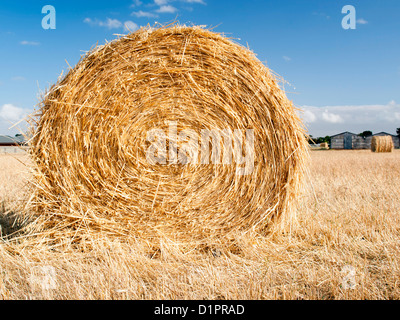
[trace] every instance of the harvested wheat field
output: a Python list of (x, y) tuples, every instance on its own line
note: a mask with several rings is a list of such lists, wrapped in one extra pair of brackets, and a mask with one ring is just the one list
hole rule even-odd
[(99, 236), (87, 240), (84, 246), (75, 247), (73, 243), (61, 245), (34, 242), (28, 237), (18, 236), (18, 227), (36, 223), (25, 219), (23, 214), (18, 208), (29, 196), (24, 191), (29, 175), (23, 164), (30, 160), (25, 156), (0, 156), (0, 188), (2, 240), (0, 244), (0, 297), (4, 299), (227, 299), (400, 299), (400, 218), (399, 214), (400, 200), (400, 150), (395, 150), (391, 153), (374, 153), (369, 150), (359, 151), (330, 151), (311, 152), (311, 162), (306, 185), (306, 192), (301, 199), (292, 222), (284, 221), (269, 234), (263, 237), (238, 232), (235, 236), (235, 243), (230, 246), (214, 242), (202, 247), (193, 247), (172, 242), (163, 241), (155, 248), (133, 237), (109, 238)]

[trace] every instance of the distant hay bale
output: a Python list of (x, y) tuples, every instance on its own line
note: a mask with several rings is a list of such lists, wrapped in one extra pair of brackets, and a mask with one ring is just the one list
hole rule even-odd
[(329, 149), (329, 146), (327, 142), (324, 142), (320, 144), (320, 147), (324, 149)]
[(392, 152), (394, 148), (394, 145), (393, 140), (391, 136), (373, 136), (371, 142), (371, 151), (374, 152)]
[[(48, 92), (41, 103), (30, 151), (35, 164), (35, 189), (31, 204), (43, 229), (57, 237), (77, 237), (85, 231), (116, 235), (130, 234), (148, 239), (155, 239), (161, 236), (183, 240), (225, 236), (238, 230), (263, 232), (278, 218), (288, 215), (301, 186), (307, 154), (307, 146), (303, 126), (292, 104), (278, 85), (277, 80), (252, 52), (219, 34), (200, 28), (173, 25), (156, 29), (143, 28), (136, 32), (119, 38), (86, 54), (76, 66)], [(232, 149), (234, 161), (229, 163), (229, 153), (218, 156), (218, 148), (201, 158), (196, 151), (204, 151), (213, 140), (208, 140), (203, 144), (188, 143), (184, 147), (185, 138), (171, 139), (184, 130), (198, 134), (212, 130), (227, 133), (224, 140), (226, 151)], [(155, 142), (154, 132), (167, 136), (166, 140)], [(229, 140), (235, 130), (243, 134), (240, 139), (236, 136)], [(149, 149), (160, 151), (152, 158)], [(194, 161), (188, 164), (180, 160), (189, 158)], [(239, 148), (243, 141), (243, 150)]]

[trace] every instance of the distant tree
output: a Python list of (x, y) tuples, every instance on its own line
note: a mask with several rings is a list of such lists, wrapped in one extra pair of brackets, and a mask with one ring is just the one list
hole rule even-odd
[(323, 142), (327, 142), (329, 145), (331, 142), (331, 137), (329, 136), (325, 136), (324, 140), (326, 140)]
[(366, 131), (364, 131), (358, 135), (361, 136), (365, 138), (369, 136), (372, 136), (373, 135), (372, 131), (368, 131), (370, 130)]
[(396, 131), (397, 134), (400, 139), (400, 128), (397, 128)]
[(329, 145), (331, 141), (331, 137), (330, 136), (320, 137), (314, 137), (311, 135), (309, 135), (308, 138), (308, 143), (311, 144), (319, 144), (325, 142), (329, 143)]

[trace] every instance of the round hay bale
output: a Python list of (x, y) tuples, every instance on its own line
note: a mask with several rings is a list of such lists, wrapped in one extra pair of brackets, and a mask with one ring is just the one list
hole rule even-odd
[(119, 38), (86, 54), (68, 74), (49, 90), (40, 105), (40, 109), (30, 150), (36, 167), (35, 180), (36, 189), (32, 199), (33, 208), (43, 223), (44, 229), (75, 237), (85, 230), (114, 234), (131, 234), (148, 239), (164, 236), (176, 239), (200, 239), (226, 236), (238, 230), (264, 232), (273, 221), (289, 213), (301, 185), (307, 153), (307, 144), (302, 124), (294, 108), (267, 67), (260, 62), (252, 52), (219, 34), (200, 28), (173, 25), (156, 29), (143, 28), (136, 32)]
[(324, 143), (320, 143), (320, 147), (324, 149), (329, 149), (329, 144), (326, 142), (322, 142)]
[(371, 151), (380, 153), (381, 152), (392, 152), (394, 148), (394, 145), (393, 140), (391, 136), (373, 136), (371, 142)]

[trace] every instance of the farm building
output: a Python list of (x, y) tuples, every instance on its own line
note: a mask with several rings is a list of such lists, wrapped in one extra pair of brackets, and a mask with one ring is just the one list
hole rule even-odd
[(5, 147), (18, 146), (22, 146), (26, 144), (25, 137), (22, 135), (19, 134), (14, 137), (0, 135), (0, 146)]
[(13, 137), (7, 136), (0, 135), (0, 146), (14, 146), (19, 144), (12, 138)]
[(347, 131), (331, 136), (331, 149), (371, 149), (371, 142), (373, 136), (391, 136), (392, 137), (395, 148), (399, 148), (400, 144), (399, 137), (385, 132), (381, 132), (377, 133), (372, 136), (364, 137), (358, 135)]
[(26, 142), (23, 135), (17, 135), (14, 137), (4, 135), (0, 135), (0, 154), (18, 153), (22, 153), (26, 151), (28, 147), (26, 146)]
[(23, 136), (22, 135), (18, 135), (14, 137), (9, 136), (5, 135), (0, 135), (0, 146), (14, 146), (23, 145), (25, 144), (25, 140)]

